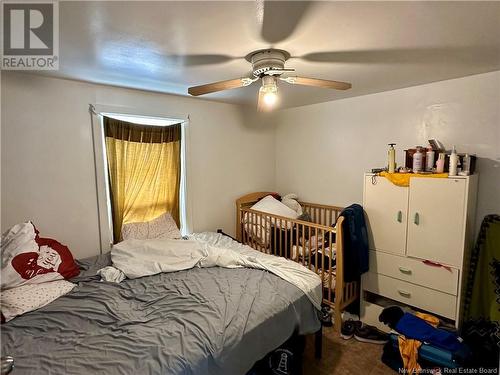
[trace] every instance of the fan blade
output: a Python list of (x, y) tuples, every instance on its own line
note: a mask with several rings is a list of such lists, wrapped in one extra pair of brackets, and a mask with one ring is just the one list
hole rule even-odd
[(188, 93), (193, 96), (197, 96), (215, 92), (237, 88), (247, 86), (254, 82), (257, 79), (247, 78), (240, 78), (236, 79), (221, 81), (203, 85), (196, 86), (188, 88)]
[(473, 63), (477, 61), (483, 61), (485, 57), (494, 57), (498, 58), (498, 50), (489, 46), (476, 46), (474, 47), (428, 47), (406, 48), (397, 48), (366, 50), (336, 51), (322, 52), (312, 53), (301, 56), (295, 56), (301, 59), (312, 62), (337, 63), (376, 64), (389, 64), (396, 63), (400, 64), (431, 63), (450, 63), (454, 61), (467, 62)]
[(325, 88), (331, 89), (344, 90), (350, 89), (353, 86), (349, 83), (345, 82), (328, 80), (311, 78), (301, 77), (285, 77), (280, 79), (291, 84), (296, 84), (310, 86)]
[(226, 55), (212, 54), (194, 54), (190, 55), (167, 55), (167, 60), (172, 62), (174, 64), (184, 66), (194, 66), (207, 65), (218, 64), (240, 59), (240, 57), (235, 57)]
[(293, 33), (312, 4), (310, 1), (286, 1), (258, 0), (257, 3), (258, 11), (262, 19), (261, 37), (269, 44), (274, 44), (283, 41)]

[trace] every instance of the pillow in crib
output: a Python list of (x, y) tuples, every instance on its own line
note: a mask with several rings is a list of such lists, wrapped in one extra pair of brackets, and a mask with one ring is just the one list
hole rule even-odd
[(2, 291), (0, 302), (2, 318), (2, 323), (10, 320), (15, 317), (42, 307), (71, 291), (76, 285), (65, 280), (58, 280), (37, 284), (31, 284), (18, 286), (4, 291)]
[[(274, 218), (262, 217), (262, 218), (258, 215), (254, 215), (251, 213), (245, 213), (244, 222), (244, 226), (245, 230), (251, 237), (262, 245), (267, 247), (269, 245), (271, 225), (276, 225)], [(276, 199), (272, 196), (268, 195), (253, 205), (250, 209), (259, 211), (292, 219), (296, 219), (298, 216), (297, 212), (296, 212)], [(285, 224), (278, 221), (282, 228), (291, 229), (291, 224), (289, 223)]]
[(79, 274), (79, 267), (75, 262), (70, 250), (64, 245), (53, 239), (40, 237), (38, 231), (32, 222), (25, 222), (14, 226), (2, 235), (1, 260), (1, 290), (8, 289), (26, 284), (37, 284), (56, 280), (73, 278)]
[(168, 212), (150, 221), (144, 222), (127, 223), (122, 226), (122, 240), (133, 239), (137, 239), (141, 240), (150, 239), (180, 239), (182, 236), (178, 227), (170, 213)]
[(282, 216), (293, 219), (295, 219), (299, 216), (296, 211), (295, 211), (276, 199), (270, 195), (268, 195), (253, 205), (251, 208), (253, 210), (261, 211), (272, 214)]

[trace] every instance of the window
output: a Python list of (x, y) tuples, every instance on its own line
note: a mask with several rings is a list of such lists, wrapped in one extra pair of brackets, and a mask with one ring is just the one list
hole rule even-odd
[(169, 210), (178, 223), (182, 234), (187, 234), (186, 205), (186, 170), (185, 145), (186, 121), (182, 119), (142, 116), (103, 111), (98, 114), (99, 119), (94, 126), (94, 146), (96, 151), (96, 177), (98, 197), (98, 208), (103, 211), (99, 213), (100, 221), (101, 245), (103, 249), (108, 248), (110, 243), (120, 241), (121, 225), (130, 222), (151, 220)]

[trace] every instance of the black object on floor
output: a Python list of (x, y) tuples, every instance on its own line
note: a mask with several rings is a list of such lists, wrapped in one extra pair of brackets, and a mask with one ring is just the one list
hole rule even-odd
[(395, 329), (396, 326), (399, 321), (403, 316), (404, 315), (404, 311), (398, 306), (391, 306), (384, 308), (384, 309), (379, 316), (379, 321), (387, 325), (392, 329)]
[(356, 329), (361, 328), (363, 322), (350, 319), (346, 321), (345, 320), (342, 324), (341, 331), (341, 336), (342, 338), (347, 340), (352, 338), (353, 337), (356, 330)]
[(247, 375), (302, 375), (302, 358), (305, 345), (305, 336), (294, 335), (282, 345), (267, 355), (261, 360), (257, 362)]
[(326, 305), (322, 305), (321, 311), (319, 313), (318, 311), (318, 316), (323, 326), (329, 327), (333, 326), (331, 308)]
[(384, 364), (396, 372), (400, 373), (404, 366), (399, 350), (395, 349), (390, 341), (384, 345), (381, 360)]
[(363, 325), (360, 327), (356, 327), (354, 334), (354, 338), (358, 341), (376, 344), (385, 344), (389, 339), (389, 335), (384, 332), (380, 331), (380, 330), (373, 326), (367, 325)]

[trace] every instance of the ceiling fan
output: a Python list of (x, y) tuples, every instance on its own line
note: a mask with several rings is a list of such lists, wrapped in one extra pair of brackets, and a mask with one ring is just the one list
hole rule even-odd
[(273, 48), (255, 51), (247, 55), (245, 59), (252, 64), (252, 76), (222, 81), (191, 87), (188, 89), (188, 93), (193, 96), (198, 96), (215, 92), (248, 86), (260, 80), (262, 85), (259, 91), (257, 109), (260, 111), (266, 111), (272, 109), (278, 98), (278, 82), (283, 81), (289, 84), (294, 84), (324, 88), (342, 90), (350, 89), (352, 84), (345, 82), (303, 77), (289, 75), (296, 70), (292, 68), (285, 68), (285, 62), (290, 58), (290, 54), (283, 50)]

